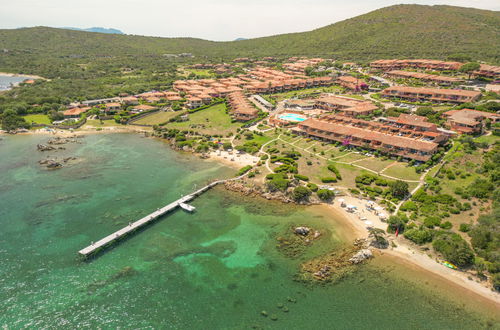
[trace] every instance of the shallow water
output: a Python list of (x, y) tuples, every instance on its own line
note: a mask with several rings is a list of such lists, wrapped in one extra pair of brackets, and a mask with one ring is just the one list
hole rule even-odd
[[(265, 202), (261, 199), (245, 198), (218, 188), (203, 195), (192, 203), (198, 209), (193, 215), (178, 210), (93, 260), (84, 263), (75, 256), (78, 250), (149, 212), (174, 200), (212, 179), (232, 176), (235, 170), (171, 151), (163, 142), (127, 134), (85, 136), (81, 144), (67, 145), (65, 151), (50, 152), (49, 155), (75, 156), (80, 159), (75, 164), (55, 171), (43, 170), (36, 162), (48, 154), (37, 152), (35, 145), (49, 138), (42, 136), (9, 136), (0, 141), (0, 324), (9, 328), (52, 328), (67, 327), (203, 329), (242, 329), (251, 327), (281, 329), (358, 329), (475, 329), (487, 326), (487, 318), (424, 288), (419, 288), (399, 276), (397, 271), (374, 265), (363, 266), (353, 275), (339, 284), (313, 287), (294, 281), (298, 265), (303, 260), (343, 245), (326, 214), (317, 208), (308, 208)], [(291, 224), (304, 224), (323, 230), (324, 236), (297, 260), (284, 258), (276, 249), (276, 236), (288, 230)], [(267, 318), (259, 314), (264, 310), (269, 313)], [(290, 312), (278, 308), (283, 303)], [(271, 320), (273, 313), (279, 319)]]
[(9, 76), (1, 75), (0, 73), (0, 91), (12, 89), (12, 85), (16, 85), (25, 80), (29, 78), (28, 77), (20, 76)]

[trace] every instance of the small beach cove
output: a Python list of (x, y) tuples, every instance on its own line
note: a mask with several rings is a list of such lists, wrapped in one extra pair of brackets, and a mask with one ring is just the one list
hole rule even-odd
[[(341, 246), (363, 233), (363, 228), (352, 229), (352, 224), (324, 206), (305, 207), (264, 200), (257, 197), (243, 197), (219, 187), (193, 202), (198, 211), (193, 214), (178, 211), (87, 264), (75, 259), (77, 249), (149, 211), (165, 204), (210, 179), (233, 176), (235, 171), (211, 160), (200, 161), (198, 157), (170, 150), (162, 141), (141, 138), (133, 134), (90, 134), (82, 138), (82, 143), (69, 146), (60, 155), (75, 155), (83, 161), (56, 171), (42, 171), (36, 162), (44, 156), (37, 154), (36, 146), (50, 137), (41, 135), (6, 136), (0, 141), (2, 186), (1, 190), (2, 250), (2, 307), (6, 312), (4, 323), (13, 326), (102, 326), (109, 323), (120, 326), (177, 328), (268, 327), (284, 329), (314, 327), (362, 328), (369, 324), (386, 327), (486, 328), (491, 317), (479, 313), (457, 294), (449, 297), (409, 284), (404, 271), (409, 265), (384, 264), (385, 255), (378, 257), (338, 284), (308, 287), (293, 281), (299, 262)], [(276, 237), (293, 225), (307, 225), (321, 230), (325, 235), (298, 259), (285, 258), (276, 249)], [(396, 310), (412, 317), (404, 321), (387, 311)], [(10, 205), (23, 205), (22, 209)], [(264, 310), (269, 316), (261, 316)]]

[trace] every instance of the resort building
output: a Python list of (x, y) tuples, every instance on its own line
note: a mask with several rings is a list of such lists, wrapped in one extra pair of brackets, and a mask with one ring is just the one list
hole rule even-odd
[(449, 135), (443, 132), (436, 124), (428, 122), (428, 118), (421, 116), (409, 114), (400, 114), (400, 117), (394, 117), (380, 118), (379, 121), (387, 125), (399, 128), (399, 129), (415, 131), (416, 132), (422, 132), (423, 137), (433, 138), (433, 142), (440, 143), (446, 142), (449, 136)]
[(186, 104), (189, 109), (194, 109), (202, 106), (203, 104), (203, 99), (199, 97), (193, 96), (189, 96), (185, 99), (187, 99), (187, 103)]
[(135, 105), (139, 104), (138, 98), (134, 96), (129, 96), (121, 99), (121, 101), (123, 104), (130, 105)]
[(495, 78), (500, 78), (500, 66), (495, 66), (483, 64), (481, 64), (479, 70), (473, 72), (474, 76), (479, 76), (491, 78), (497, 79)]
[(231, 113), (234, 119), (240, 121), (246, 121), (254, 119), (258, 117), (259, 111), (253, 107), (243, 93), (239, 91), (232, 93), (228, 95), (227, 100), (231, 109)]
[(84, 107), (80, 108), (78, 107), (74, 107), (76, 108), (72, 108), (65, 111), (63, 113), (65, 119), (73, 118), (77, 119), (81, 117), (81, 113), (82, 114), (91, 109), (90, 107)]
[(382, 96), (388, 98), (396, 98), (405, 99), (411, 101), (428, 101), (438, 103), (444, 102), (455, 103), (460, 103), (473, 102), (479, 99), (482, 92), (476, 91), (449, 89), (428, 88), (397, 86), (393, 86), (382, 91)]
[(461, 110), (451, 110), (444, 113), (443, 115), (447, 120), (447, 126), (451, 129), (459, 133), (466, 134), (479, 134), (483, 132), (484, 126), (487, 119), (493, 124), (500, 122), (500, 115), (493, 113), (486, 112), (469, 109), (463, 109)]
[(379, 60), (371, 62), (370, 65), (371, 68), (386, 71), (398, 69), (409, 68), (421, 69), (428, 70), (457, 70), (464, 64), (459, 62), (449, 61), (430, 60), (426, 59), (400, 60), (395, 59), (393, 60)]
[(136, 106), (131, 109), (131, 113), (139, 113), (151, 111), (159, 109), (157, 107), (141, 104)]
[(452, 77), (437, 75), (428, 74), (417, 72), (406, 71), (398, 70), (392, 70), (385, 73), (386, 77), (405, 79), (418, 79), (424, 81), (442, 85), (449, 85), (459, 83), (464, 81), (463, 79)]
[(315, 108), (321, 109), (329, 112), (334, 111), (339, 111), (348, 116), (366, 115), (370, 115), (374, 111), (378, 109), (376, 105), (369, 101), (360, 100), (341, 96), (325, 96), (318, 98), (315, 102)]
[(106, 104), (105, 111), (106, 112), (115, 112), (121, 110), (122, 104), (117, 102), (114, 102)]
[(328, 115), (318, 119), (311, 118), (299, 123), (297, 128), (292, 129), (295, 133), (304, 135), (331, 142), (339, 142), (346, 146), (355, 146), (380, 151), (391, 155), (419, 161), (427, 161), (437, 152), (439, 144), (435, 142), (433, 137), (427, 136), (423, 132), (396, 127), (375, 122), (356, 119), (349, 117), (334, 115)]
[(83, 105), (88, 106), (93, 106), (101, 104), (105, 104), (109, 103), (120, 102), (121, 99), (119, 97), (116, 97), (112, 98), (101, 99), (91, 100), (87, 100), (82, 102)]
[(368, 88), (368, 84), (362, 79), (350, 76), (341, 76), (337, 78), (336, 82), (342, 86), (343, 87), (350, 90), (355, 91), (367, 90)]

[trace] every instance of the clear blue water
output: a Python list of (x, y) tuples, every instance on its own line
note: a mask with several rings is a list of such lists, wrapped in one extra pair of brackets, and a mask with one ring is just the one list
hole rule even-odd
[(302, 116), (297, 114), (290, 113), (286, 113), (278, 116), (280, 117), (278, 118), (288, 121), (297, 122), (301, 122), (307, 119)]
[[(330, 214), (314, 208), (269, 202), (259, 198), (249, 198), (217, 188), (191, 202), (198, 210), (192, 214), (178, 210), (87, 263), (76, 258), (78, 250), (157, 208), (166, 204), (211, 179), (232, 176), (236, 171), (189, 155), (171, 151), (165, 143), (128, 134), (86, 136), (80, 144), (66, 145), (67, 150), (50, 153), (59, 157), (76, 156), (79, 163), (53, 171), (44, 170), (36, 163), (48, 154), (36, 151), (36, 144), (47, 142), (47, 136), (8, 136), (0, 140), (0, 329), (73, 329), (77, 328), (126, 329), (299, 329), (486, 329), (488, 318), (436, 292), (432, 283), (419, 285), (409, 282), (391, 265), (378, 265), (374, 262), (359, 268), (358, 272), (337, 285), (313, 286), (294, 281), (300, 262), (344, 245)], [(276, 250), (276, 237), (290, 228), (292, 224), (309, 225), (325, 233), (299, 260), (286, 258)], [(279, 318), (275, 321), (260, 315), (263, 309)], [(290, 312), (277, 308), (278, 304), (285, 304)], [(296, 299), (296, 303), (288, 302), (288, 297)]]

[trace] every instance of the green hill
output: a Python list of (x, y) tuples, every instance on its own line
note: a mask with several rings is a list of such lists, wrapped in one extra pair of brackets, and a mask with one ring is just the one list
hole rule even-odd
[(406, 57), (444, 58), (450, 54), (461, 53), (483, 60), (500, 61), (500, 12), (458, 7), (445, 6), (397, 5), (384, 8), (309, 32), (288, 34), (242, 41), (231, 45), (231, 52), (241, 55), (254, 55), (272, 54), (335, 55), (345, 59), (368, 59)]
[[(119, 58), (126, 66), (128, 60), (139, 63), (151, 62), (155, 58), (163, 64), (164, 54), (193, 53), (199, 58), (230, 58), (244, 56), (287, 56), (291, 55), (332, 56), (340, 59), (366, 61), (382, 58), (410, 57), (443, 59), (452, 54), (461, 53), (469, 56), (476, 60), (482, 60), (494, 63), (500, 63), (500, 12), (449, 6), (397, 5), (381, 9), (308, 32), (288, 34), (252, 39), (227, 42), (217, 42), (191, 38), (165, 38), (95, 33), (40, 27), (9, 30), (0, 30), (0, 70), (18, 70), (54, 76), (54, 70), (61, 71), (63, 66), (82, 58), (91, 58), (87, 62), (99, 61), (99, 59)], [(47, 62), (53, 62), (52, 68)]]

